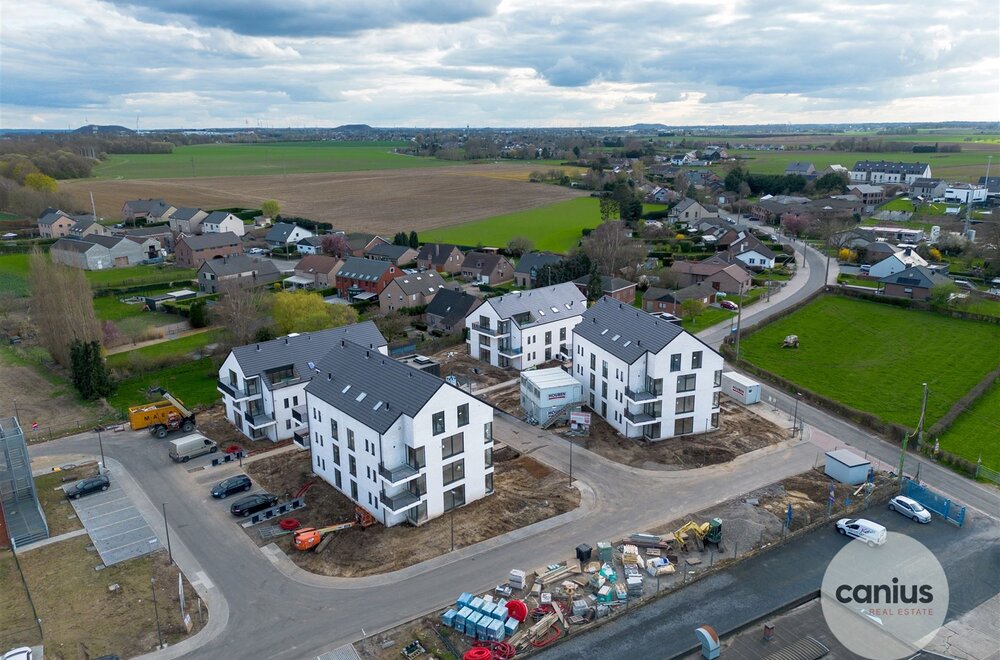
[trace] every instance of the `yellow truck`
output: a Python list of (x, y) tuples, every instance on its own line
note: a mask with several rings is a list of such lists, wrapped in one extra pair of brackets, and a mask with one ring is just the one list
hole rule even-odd
[(185, 407), (183, 403), (168, 392), (163, 391), (164, 400), (133, 406), (128, 409), (129, 424), (132, 430), (139, 430), (148, 428), (151, 434), (161, 439), (165, 437), (170, 432), (179, 430), (186, 433), (192, 431), (195, 427), (195, 414)]

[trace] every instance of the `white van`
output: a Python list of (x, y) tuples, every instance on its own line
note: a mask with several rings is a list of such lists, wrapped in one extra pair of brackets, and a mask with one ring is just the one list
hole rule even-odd
[(170, 441), (169, 446), (168, 454), (171, 459), (176, 462), (187, 462), (192, 458), (209, 453), (214, 453), (218, 451), (218, 447), (215, 442), (199, 434), (193, 434), (182, 438)]
[(864, 519), (855, 519), (845, 518), (837, 521), (836, 528), (840, 533), (865, 542), (871, 547), (884, 545), (887, 537), (887, 532), (885, 527), (877, 523)]

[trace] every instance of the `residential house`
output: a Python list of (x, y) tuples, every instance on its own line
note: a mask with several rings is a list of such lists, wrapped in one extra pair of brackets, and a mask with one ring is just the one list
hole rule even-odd
[(925, 235), (923, 229), (892, 226), (874, 226), (867, 228), (876, 235), (879, 240), (893, 241), (899, 243), (903, 243), (916, 244), (925, 239)]
[[(930, 200), (943, 198), (948, 186), (947, 182), (942, 179), (936, 178), (916, 178), (910, 185), (910, 194), (914, 197), (920, 197), (926, 200)], [(997, 183), (1000, 184), (1000, 178)]]
[(170, 225), (153, 225), (144, 227), (123, 229), (121, 234), (134, 239), (139, 238), (144, 239), (153, 239), (158, 242), (161, 248), (169, 251), (173, 251), (174, 243), (174, 235), (169, 226)]
[(866, 209), (870, 210), (881, 204), (885, 201), (885, 188), (882, 186), (860, 183), (853, 183), (848, 186), (848, 192), (858, 198), (865, 205)]
[(512, 279), (514, 269), (510, 262), (503, 256), (497, 253), (490, 253), (478, 251), (473, 251), (466, 254), (461, 267), (461, 276), (467, 279), (493, 285), (501, 284)]
[(984, 203), (987, 199), (987, 187), (961, 182), (957, 182), (948, 185), (944, 196), (946, 201), (964, 204), (971, 204)]
[(983, 176), (978, 179), (978, 185), (987, 188), (987, 197), (993, 197), (1000, 196), (1000, 177), (996, 176), (987, 177)]
[(289, 245), (294, 245), (304, 238), (315, 235), (311, 231), (290, 223), (279, 222), (274, 224), (266, 234), (265, 239), (267, 243), (272, 249), (285, 247)]
[(568, 357), (571, 351), (571, 333), (586, 308), (586, 298), (571, 281), (561, 284), (508, 294), (488, 299), (465, 318), (468, 335), (469, 354), (474, 358), (502, 368), (527, 369), (551, 360), (561, 354)]
[(450, 244), (429, 243), (422, 246), (417, 258), (418, 269), (427, 270), (432, 270), (453, 274), (460, 272), (462, 263), (464, 259), (464, 255), (458, 247)]
[(414, 308), (429, 304), (440, 291), (444, 288), (446, 283), (437, 271), (430, 270), (411, 274), (400, 274), (389, 282), (379, 295), (379, 305), (382, 312), (386, 313), (406, 308)]
[(929, 300), (933, 286), (950, 283), (951, 279), (940, 273), (932, 270), (924, 266), (916, 265), (883, 277), (879, 281), (884, 295), (908, 298), (915, 300)]
[(645, 201), (652, 203), (666, 204), (672, 201), (676, 197), (676, 193), (668, 188), (658, 186), (654, 186), (650, 192), (645, 195)]
[(750, 273), (740, 265), (727, 263), (721, 258), (714, 258), (704, 261), (675, 261), (670, 269), (678, 274), (678, 285), (683, 288), (699, 282), (707, 282), (718, 291), (737, 295), (744, 294), (748, 291), (752, 281)]
[(436, 331), (445, 334), (462, 331), (465, 327), (465, 319), (484, 302), (481, 299), (459, 290), (444, 288), (438, 291), (434, 298), (428, 305), (425, 316), (428, 330), (432, 332)]
[(175, 264), (181, 267), (192, 268), (199, 268), (206, 260), (242, 255), (244, 251), (241, 239), (231, 231), (222, 233), (208, 234), (191, 236), (185, 235), (178, 236), (175, 246)]
[(144, 256), (144, 261), (158, 259), (162, 261), (161, 255), (162, 245), (159, 239), (152, 236), (130, 235), (126, 234), (124, 238), (137, 244), (140, 248)]
[(758, 271), (773, 268), (775, 264), (776, 254), (752, 234), (741, 230), (737, 235), (737, 239), (729, 243), (728, 251), (748, 269)]
[(643, 295), (642, 309), (650, 313), (660, 313), (665, 312), (678, 316), (682, 316), (682, 303), (686, 300), (698, 300), (706, 306), (716, 302), (718, 291), (708, 282), (702, 281), (683, 288), (674, 290), (657, 287), (649, 287)]
[(765, 195), (751, 206), (750, 213), (755, 220), (771, 224), (778, 224), (782, 215), (792, 211), (801, 210), (800, 206), (810, 203), (809, 197), (779, 195), (777, 196)]
[(589, 407), (625, 437), (654, 441), (719, 429), (721, 383), (723, 356), (679, 326), (609, 298), (603, 298), (585, 312), (573, 332), (573, 375), (584, 386), (584, 395)]
[(88, 216), (76, 222), (70, 229), (69, 236), (76, 238), (81, 238), (85, 236), (95, 235), (104, 236), (112, 235), (108, 228), (94, 220), (92, 216)]
[(351, 233), (346, 235), (346, 241), (350, 249), (353, 256), (362, 257), (370, 250), (380, 244), (389, 244), (390, 241), (380, 236), (368, 233)]
[(685, 225), (689, 225), (708, 218), (719, 218), (717, 208), (713, 212), (695, 200), (688, 198), (684, 198), (675, 206), (670, 211), (668, 217), (670, 221)]
[(218, 259), (209, 259), (202, 264), (198, 271), (197, 277), (201, 291), (209, 294), (221, 292), (233, 286), (262, 286), (272, 284), (280, 280), (281, 274), (273, 262), (267, 259), (260, 259), (245, 255), (237, 255)]
[(60, 238), (71, 235), (71, 229), (80, 222), (87, 220), (93, 220), (93, 215), (72, 215), (58, 209), (50, 208), (46, 208), (39, 217), (37, 221), (40, 236), (44, 238)]
[(190, 235), (202, 233), (201, 224), (209, 214), (199, 208), (187, 207), (177, 208), (168, 218), (168, 223), (171, 230), (175, 233), (182, 233)]
[(849, 173), (850, 181), (855, 182), (864, 182), (876, 184), (897, 183), (912, 184), (917, 178), (928, 178), (932, 176), (930, 165), (925, 163), (913, 162), (890, 162), (882, 160), (878, 161), (863, 160), (857, 162)]
[(418, 255), (418, 251), (408, 246), (404, 246), (380, 243), (374, 246), (366, 252), (365, 257), (369, 259), (385, 261), (392, 263), (397, 266), (402, 266), (413, 264), (416, 260)]
[(902, 249), (890, 243), (881, 241), (876, 240), (859, 249), (861, 263), (871, 265), (875, 264), (886, 258), (894, 255)]
[(882, 279), (916, 266), (927, 266), (927, 262), (911, 248), (905, 248), (885, 258), (871, 266), (868, 274), (870, 278), (878, 279)]
[(315, 289), (326, 289), (334, 287), (336, 282), (336, 274), (343, 264), (343, 260), (331, 256), (316, 254), (318, 255), (309, 255), (301, 259), (295, 267), (293, 276), (285, 279), (284, 283), (285, 287)]
[(876, 235), (872, 232), (860, 226), (841, 231), (834, 234), (829, 240), (829, 245), (859, 251), (863, 250), (873, 243), (877, 241)]
[(804, 162), (796, 161), (788, 164), (784, 172), (785, 175), (799, 175), (807, 178), (812, 178), (816, 176), (816, 169), (811, 162)]
[(300, 254), (313, 255), (319, 255), (323, 252), (322, 248), (323, 236), (309, 236), (300, 240), (296, 245), (297, 252)]
[(201, 233), (218, 233), (231, 232), (238, 236), (243, 236), (246, 232), (245, 226), (242, 220), (233, 214), (223, 211), (214, 211), (206, 216), (201, 223)]
[[(562, 256), (549, 252), (529, 252), (522, 255), (513, 273), (515, 286), (522, 288), (533, 288), (538, 285), (537, 276), (544, 266), (557, 264), (562, 260)], [(543, 285), (547, 283), (542, 282)]]
[(167, 222), (169, 218), (177, 209), (161, 199), (141, 199), (124, 202), (122, 213), (123, 220), (129, 224), (146, 224)]
[(389, 262), (373, 260), (356, 257), (348, 257), (337, 272), (335, 280), (340, 297), (353, 301), (376, 300), (384, 289), (400, 272), (399, 268)]
[[(600, 275), (601, 289), (603, 296), (607, 296), (630, 305), (634, 302), (636, 294), (636, 283), (623, 279), (604, 275)], [(591, 278), (589, 274), (572, 281), (584, 296), (587, 296)]]
[[(388, 352), (386, 341), (372, 321), (309, 333), (294, 334), (272, 340), (233, 348), (219, 369), (217, 387), (221, 394), (227, 420), (243, 435), (253, 440), (268, 439), (275, 442), (291, 438), (304, 447), (309, 446), (308, 419), (305, 387), (316, 374), (316, 365), (336, 345), (342, 341), (355, 342), (363, 349), (385, 356)], [(297, 411), (301, 420), (293, 417)]]
[(433, 375), (345, 340), (338, 344), (317, 363), (317, 374), (306, 387), (313, 471), (388, 528), (403, 523), (419, 525), (457, 508), (493, 493), (493, 407)]
[(86, 270), (98, 270), (135, 265), (141, 263), (146, 257), (138, 244), (125, 238), (92, 234), (79, 238), (63, 237), (50, 247), (50, 255), (52, 262)]

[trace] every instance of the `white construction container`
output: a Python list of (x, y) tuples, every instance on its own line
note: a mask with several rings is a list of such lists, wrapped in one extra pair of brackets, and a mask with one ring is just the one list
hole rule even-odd
[(735, 372), (727, 372), (722, 374), (722, 392), (734, 400), (744, 405), (751, 405), (759, 402), (761, 398), (761, 384)]

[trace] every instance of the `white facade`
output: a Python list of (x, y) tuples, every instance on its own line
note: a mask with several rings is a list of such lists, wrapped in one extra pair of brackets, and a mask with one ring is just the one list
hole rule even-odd
[(210, 216), (202, 222), (201, 227), (202, 233), (215, 233), (232, 232), (238, 236), (243, 236), (245, 233), (245, 226), (242, 220), (232, 214), (226, 214), (224, 218), (217, 219), (217, 218)]
[(741, 252), (734, 253), (735, 258), (754, 269), (769, 269), (774, 268), (775, 261), (773, 257), (769, 257), (762, 254), (753, 249), (749, 249)]
[(984, 186), (975, 186), (968, 184), (954, 184), (947, 187), (944, 196), (947, 201), (956, 201), (964, 204), (973, 203), (984, 203), (987, 199), (987, 188)]
[(292, 438), (294, 431), (301, 425), (293, 418), (293, 410), (306, 405), (305, 387), (309, 380), (300, 380), (291, 384), (271, 383), (265, 378), (255, 375), (247, 378), (234, 355), (231, 352), (219, 370), (219, 384), (229, 386), (232, 392), (220, 387), (227, 420), (231, 423), (244, 435), (253, 440), (269, 439), (276, 442)]
[(890, 276), (914, 266), (926, 266), (927, 262), (915, 252), (911, 250), (902, 250), (888, 257), (871, 266), (868, 275), (872, 278), (879, 279)]

